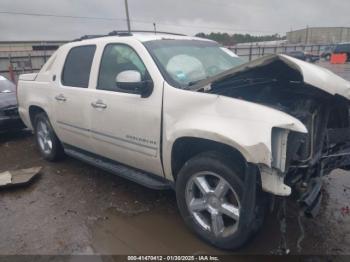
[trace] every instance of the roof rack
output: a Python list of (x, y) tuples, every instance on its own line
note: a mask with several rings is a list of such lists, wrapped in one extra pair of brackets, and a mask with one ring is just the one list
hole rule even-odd
[(85, 40), (98, 38), (110, 36), (130, 36), (134, 35), (131, 33), (148, 33), (161, 34), (165, 34), (179, 36), (187, 36), (183, 34), (159, 31), (141, 30), (125, 31), (127, 30), (115, 30), (105, 35), (85, 35), (77, 39), (73, 40), (73, 42), (75, 42)]
[(106, 36), (104, 35), (85, 35), (81, 37), (73, 40), (72, 42), (80, 41), (84, 40), (98, 38)]
[(132, 36), (132, 32), (126, 31), (119, 31), (115, 30), (113, 31), (109, 33), (108, 32), (108, 36)]
[(108, 34), (111, 35), (116, 35), (127, 36), (125, 35), (131, 36), (133, 32), (134, 33), (143, 33), (164, 34), (174, 35), (181, 36), (185, 36), (187, 35), (177, 33), (167, 32), (162, 31), (146, 30), (137, 30), (127, 31), (124, 30), (120, 31), (113, 31)]

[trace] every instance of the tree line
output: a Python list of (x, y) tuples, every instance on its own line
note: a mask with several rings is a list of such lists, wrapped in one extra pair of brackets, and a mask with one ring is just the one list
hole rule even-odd
[(198, 37), (210, 39), (218, 42), (224, 45), (234, 45), (240, 43), (258, 42), (265, 41), (285, 40), (287, 36), (280, 36), (279, 34), (267, 35), (256, 36), (248, 34), (237, 34), (219, 33), (221, 32), (215, 33), (213, 32), (209, 34), (206, 34), (202, 32), (196, 34), (196, 37)]

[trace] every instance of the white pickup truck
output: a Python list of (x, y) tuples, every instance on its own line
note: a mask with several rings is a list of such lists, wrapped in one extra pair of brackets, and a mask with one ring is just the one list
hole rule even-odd
[(240, 247), (262, 226), (267, 195), (288, 196), (293, 192), (306, 214), (314, 215), (320, 207), (321, 191), (321, 177), (328, 174), (336, 168), (350, 169), (349, 148), (350, 143), (349, 112), (350, 83), (327, 70), (285, 55), (271, 55), (246, 64), (229, 50), (212, 41), (198, 38), (167, 33), (131, 32), (113, 32), (106, 36), (85, 37), (64, 45), (48, 60), (39, 73), (21, 75), (18, 86), (19, 113), (25, 124), (35, 132), (40, 151), (44, 158), (51, 161), (61, 158), (64, 153), (148, 187), (156, 189), (175, 188), (180, 212), (187, 225), (204, 240), (220, 248), (233, 249)]

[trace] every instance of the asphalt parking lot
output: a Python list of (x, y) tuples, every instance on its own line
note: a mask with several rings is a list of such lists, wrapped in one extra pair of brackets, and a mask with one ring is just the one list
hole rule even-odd
[[(49, 163), (43, 160), (36, 149), (34, 138), (29, 131), (6, 133), (0, 135), (0, 172), (42, 165), (43, 169), (38, 178), (26, 187), (0, 190), (0, 254), (210, 254), (221, 254), (226, 253), (205, 244), (190, 232), (182, 221), (176, 206), (175, 194), (171, 191), (153, 191), (70, 158), (57, 163)], [(277, 201), (275, 210), (268, 215), (262, 230), (248, 245), (237, 252), (245, 254), (276, 254), (285, 252), (285, 247), (292, 254), (350, 254), (350, 172), (337, 170), (324, 180), (324, 194), (321, 211), (316, 219), (301, 218), (297, 208), (292, 201), (287, 201), (286, 232), (281, 232), (284, 226), (278, 206), (283, 203)], [(350, 80), (350, 65), (333, 66), (321, 61), (321, 65), (327, 67)]]

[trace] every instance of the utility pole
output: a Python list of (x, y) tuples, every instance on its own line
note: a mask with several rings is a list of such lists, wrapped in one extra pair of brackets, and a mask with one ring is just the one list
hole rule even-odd
[(307, 25), (306, 30), (306, 35), (305, 44), (307, 45), (309, 42), (309, 25)]
[(132, 31), (131, 30), (130, 22), (129, 13), (128, 4), (128, 0), (125, 0), (125, 6), (126, 14), (127, 24), (128, 32)]
[(155, 22), (153, 23), (154, 29), (154, 33), (157, 34), (156, 22), (155, 24)]

